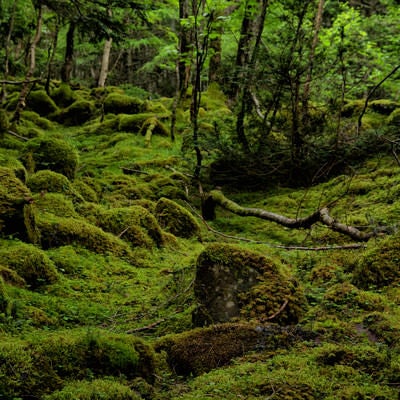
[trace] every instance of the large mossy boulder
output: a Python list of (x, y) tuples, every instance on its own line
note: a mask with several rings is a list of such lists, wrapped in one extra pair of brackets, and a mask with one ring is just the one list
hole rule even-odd
[(176, 236), (184, 238), (196, 237), (200, 237), (200, 227), (197, 221), (191, 213), (187, 209), (175, 202), (163, 197), (158, 200), (155, 209), (155, 215), (161, 227), (162, 228)]
[(29, 93), (27, 100), (27, 109), (34, 111), (42, 116), (47, 116), (57, 111), (57, 106), (51, 97), (47, 94), (45, 90), (36, 90)]
[[(150, 347), (138, 338), (126, 335), (120, 335), (102, 331), (67, 330), (69, 331), (41, 335), (28, 341), (18, 340), (0, 342), (0, 377), (0, 397), (5, 399), (24, 398), (40, 398), (62, 388), (73, 381), (99, 379), (107, 377), (122, 378), (133, 380), (140, 376), (151, 384), (154, 380), (155, 364), (153, 352)], [(58, 398), (71, 399), (86, 397), (54, 397)], [(89, 397), (93, 399), (107, 398), (109, 397)], [(110, 381), (110, 390), (113, 385)]]
[(57, 272), (54, 264), (43, 250), (33, 245), (20, 242), (13, 243), (9, 242), (2, 242), (3, 245), (0, 249), (0, 264), (14, 271), (25, 281), (27, 285), (33, 289), (35, 289), (43, 285), (53, 283), (57, 280)]
[(51, 94), (52, 99), (53, 99), (58, 106), (64, 108), (69, 106), (77, 100), (77, 96), (76, 94), (72, 89), (70, 85), (65, 83), (61, 83), (59, 87), (53, 90)]
[(57, 121), (64, 125), (69, 126), (76, 126), (81, 125), (93, 118), (95, 114), (95, 107), (93, 103), (87, 100), (80, 99), (76, 101), (69, 106), (65, 109), (60, 112), (57, 117)]
[(16, 177), (12, 169), (3, 167), (0, 167), (0, 233), (3, 235), (14, 235), (24, 240), (28, 240), (35, 243), (37, 240), (35, 222), (35, 216), (32, 204), (32, 195), (30, 190), (24, 184), (21, 180)]
[(138, 246), (150, 248), (154, 246), (161, 246), (163, 243), (163, 233), (155, 217), (146, 209), (140, 206), (131, 206), (133, 207), (117, 208), (105, 211), (100, 217), (99, 224), (102, 229), (117, 235), (134, 246)]
[(61, 217), (57, 217), (52, 214), (44, 214), (39, 216), (37, 223), (38, 228), (40, 232), (41, 242), (42, 247), (46, 249), (56, 247), (75, 244), (86, 248), (96, 253), (103, 254), (109, 254), (126, 259), (130, 263), (135, 264), (138, 262), (129, 245), (121, 239), (109, 233), (105, 232), (100, 228), (89, 223), (82, 219)]
[(357, 264), (353, 272), (353, 283), (357, 286), (364, 289), (375, 288), (381, 288), (387, 286), (397, 286), (400, 282), (400, 254), (399, 250), (400, 242), (400, 235), (397, 234), (384, 239), (375, 246), (366, 252), (364, 256)]
[(69, 143), (60, 138), (43, 137), (30, 140), (26, 143), (22, 154), (21, 159), (29, 172), (35, 172), (39, 170), (50, 170), (65, 175), (68, 179), (73, 180), (78, 166), (79, 160), (78, 151)]
[(136, 114), (144, 111), (145, 103), (141, 99), (118, 93), (110, 93), (104, 100), (104, 113), (121, 114)]
[(204, 328), (198, 328), (182, 333), (161, 338), (155, 345), (156, 351), (165, 351), (167, 355), (167, 363), (176, 374), (186, 376), (193, 374), (198, 375), (223, 366), (229, 363), (233, 358), (242, 356), (251, 351), (271, 351), (280, 348), (286, 348), (298, 340), (310, 338), (311, 334), (303, 331), (297, 326), (289, 327), (282, 327), (276, 324), (261, 324), (240, 322), (242, 323), (229, 323), (219, 324)]
[(306, 305), (306, 301), (301, 289), (293, 278), (284, 276), (276, 262), (262, 255), (236, 246), (219, 243), (215, 243), (208, 246), (198, 257), (196, 267), (196, 276), (194, 284), (194, 292), (199, 306), (193, 314), (193, 321), (196, 326), (201, 326), (241, 319), (248, 320), (269, 321), (281, 324), (295, 324), (302, 318)]

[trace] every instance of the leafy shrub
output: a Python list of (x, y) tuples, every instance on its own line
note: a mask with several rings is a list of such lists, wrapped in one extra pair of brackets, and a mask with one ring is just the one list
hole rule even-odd
[(72, 145), (62, 139), (45, 137), (33, 139), (27, 142), (24, 148), (21, 158), (29, 172), (34, 172), (38, 170), (50, 170), (65, 175), (67, 178), (72, 180), (75, 176), (76, 171), (79, 161), (78, 153)]
[(160, 198), (157, 203), (155, 209), (155, 215), (161, 227), (176, 236), (186, 238), (194, 237), (195, 236), (200, 237), (200, 227), (197, 221), (189, 211), (177, 203), (166, 198)]
[(53, 283), (57, 280), (57, 273), (53, 262), (49, 258), (44, 251), (33, 245), (20, 242), (7, 246), (3, 246), (0, 250), (0, 263), (17, 272), (18, 275), (23, 278), (28, 285), (34, 289), (46, 284)]

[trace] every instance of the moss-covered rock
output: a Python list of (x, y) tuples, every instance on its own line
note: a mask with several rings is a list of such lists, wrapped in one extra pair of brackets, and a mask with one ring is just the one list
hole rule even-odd
[(29, 189), (23, 184), (21, 180), (16, 177), (14, 173), (10, 168), (0, 167), (0, 231), (3, 235), (8, 234), (15, 235), (23, 239), (29, 239), (29, 234), (34, 231), (34, 219), (31, 207), (32, 195)]
[(188, 210), (177, 203), (166, 198), (160, 198), (156, 204), (155, 215), (159, 223), (162, 228), (176, 236), (185, 238), (196, 237), (200, 237), (200, 227), (197, 221), (194, 217)]
[(48, 170), (42, 170), (28, 177), (26, 184), (34, 193), (39, 193), (43, 195), (48, 192), (55, 193), (59, 193), (63, 194), (75, 202), (79, 202), (84, 201), (82, 197), (74, 188), (68, 179), (64, 175)]
[(192, 374), (197, 375), (228, 364), (233, 358), (241, 356), (250, 351), (260, 351), (275, 350), (281, 347), (287, 347), (301, 338), (305, 338), (310, 335), (297, 327), (282, 327), (276, 324), (265, 324), (259, 325), (252, 323), (224, 323), (205, 328), (199, 328), (179, 334), (166, 336), (155, 343), (155, 351), (165, 351), (167, 355), (167, 361), (172, 370), (179, 375), (187, 376)]
[[(143, 377), (151, 383), (154, 378), (154, 357), (150, 348), (139, 339), (131, 336), (112, 334), (108, 332), (96, 331), (87, 332), (80, 330), (75, 331), (70, 330), (49, 335), (42, 335), (28, 341), (0, 342), (0, 377), (0, 396), (9, 399), (30, 397), (41, 398), (45, 395), (61, 389), (70, 382), (80, 380), (90, 380), (107, 376), (119, 377), (124, 376), (129, 379), (137, 377)], [(90, 397), (91, 399), (100, 397)], [(71, 399), (76, 397), (67, 397)]]
[(231, 245), (216, 243), (208, 246), (199, 256), (197, 260), (194, 290), (197, 301), (199, 305), (193, 316), (193, 322), (198, 326), (228, 321), (240, 318), (245, 319), (268, 320), (282, 324), (290, 324), (297, 323), (304, 313), (306, 302), (301, 289), (295, 280), (284, 276), (281, 272), (276, 263), (262, 255)]
[(46, 116), (57, 111), (57, 107), (54, 101), (48, 95), (45, 90), (36, 90), (29, 93), (27, 100), (27, 109), (37, 112), (40, 116)]
[(10, 303), (10, 299), (7, 293), (6, 287), (3, 279), (1, 275), (0, 276), (0, 322), (1, 320), (2, 313), (3, 315), (7, 315), (9, 308)]
[(163, 233), (155, 217), (146, 209), (140, 206), (131, 206), (133, 207), (121, 208), (114, 208), (103, 213), (99, 221), (99, 224), (105, 231), (110, 232), (120, 237), (134, 246), (140, 246), (150, 248), (154, 246), (161, 246), (163, 243)]
[(18, 287), (24, 287), (26, 286), (26, 282), (21, 276), (20, 277), (16, 271), (10, 268), (0, 265), (0, 276), (7, 284)]
[(400, 280), (400, 271), (399, 267), (400, 261), (400, 254), (398, 250), (400, 243), (400, 235), (397, 234), (384, 239), (375, 246), (366, 252), (365, 256), (358, 262), (353, 272), (353, 283), (359, 287), (367, 289), (372, 287), (375, 288), (381, 288), (387, 286), (395, 286), (399, 284)]
[(400, 107), (399, 109), (395, 109), (389, 116), (387, 119), (387, 123), (392, 126), (400, 126)]
[(119, 116), (119, 121), (118, 130), (124, 132), (142, 133), (142, 128), (145, 122), (150, 119), (154, 117), (154, 114), (150, 113), (142, 113), (138, 114), (131, 115), (123, 114)]
[(76, 150), (71, 144), (61, 139), (46, 137), (29, 140), (25, 145), (21, 158), (28, 171), (32, 173), (39, 170), (50, 170), (64, 175), (69, 179), (74, 179), (79, 160), (78, 152)]
[(57, 279), (57, 273), (54, 264), (48, 257), (44, 251), (33, 245), (24, 243), (23, 242), (11, 243), (7, 242), (7, 244), (0, 249), (0, 264), (1, 264), (17, 272), (18, 275), (23, 278), (30, 287), (34, 289), (46, 284), (54, 283)]
[(142, 400), (141, 396), (127, 386), (110, 379), (93, 379), (95, 380), (79, 381), (67, 384), (64, 388), (49, 395), (43, 397), (43, 400), (91, 400), (95, 399), (110, 400)]
[(44, 248), (49, 248), (63, 246), (71, 244), (75, 244), (86, 248), (96, 253), (105, 254), (111, 254), (124, 259), (134, 264), (138, 261), (132, 252), (128, 244), (120, 239), (109, 233), (105, 232), (101, 229), (81, 219), (57, 217), (51, 214), (46, 214), (38, 218), (38, 227), (41, 237), (41, 243)]
[(51, 95), (52, 98), (59, 107), (64, 108), (69, 106), (77, 100), (77, 96), (76, 94), (72, 89), (70, 85), (65, 83), (61, 83), (58, 88), (54, 89)]
[(95, 108), (92, 102), (85, 100), (80, 99), (76, 101), (69, 106), (64, 110), (61, 111), (57, 117), (57, 121), (64, 125), (68, 126), (72, 126), (81, 125), (93, 118), (95, 115)]
[(71, 218), (78, 218), (79, 216), (74, 207), (72, 200), (60, 193), (50, 193), (45, 192), (34, 196), (34, 203), (36, 208), (40, 214), (51, 213), (57, 216)]
[(110, 93), (104, 100), (104, 113), (121, 114), (136, 114), (144, 111), (144, 102), (138, 98), (125, 95), (117, 93)]
[(72, 184), (73, 190), (74, 188), (76, 192), (80, 194), (85, 201), (92, 202), (97, 202), (99, 201), (99, 197), (96, 191), (88, 183), (81, 179), (75, 179)]
[(400, 104), (397, 102), (391, 100), (385, 99), (380, 99), (378, 100), (374, 100), (369, 102), (369, 107), (375, 112), (384, 115), (390, 115), (395, 109), (400, 108)]
[(23, 120), (27, 120), (31, 122), (38, 127), (44, 130), (49, 130), (54, 129), (54, 124), (49, 120), (43, 117), (42, 117), (37, 113), (33, 111), (24, 111), (20, 114)]

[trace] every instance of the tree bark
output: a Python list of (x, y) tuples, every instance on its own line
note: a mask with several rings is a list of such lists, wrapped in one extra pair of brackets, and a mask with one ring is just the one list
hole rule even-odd
[(18, 124), (20, 119), (20, 114), (24, 109), (26, 105), (26, 98), (29, 92), (29, 82), (34, 73), (36, 65), (36, 48), (41, 36), (42, 22), (43, 17), (42, 12), (43, 11), (41, 3), (39, 3), (38, 8), (38, 12), (36, 24), (36, 29), (34, 37), (30, 46), (29, 54), (30, 56), (30, 63), (28, 71), (25, 77), (25, 81), (22, 87), (17, 104), (14, 114), (11, 120), (14, 123)]
[(225, 197), (221, 191), (215, 190), (210, 192), (209, 196), (214, 202), (215, 206), (218, 205), (235, 214), (242, 216), (251, 216), (270, 221), (291, 229), (310, 229), (315, 223), (319, 222), (336, 232), (346, 235), (357, 241), (367, 241), (372, 237), (377, 236), (376, 232), (372, 232), (366, 233), (361, 231), (356, 228), (337, 221), (330, 215), (327, 207), (324, 207), (305, 217), (301, 218), (291, 218), (265, 210), (258, 208), (251, 208), (243, 207)]
[(61, 70), (61, 76), (62, 82), (66, 83), (70, 83), (72, 73), (73, 65), (74, 43), (74, 36), (76, 27), (75, 22), (71, 21), (69, 27), (67, 34), (66, 41), (66, 49), (64, 63)]
[[(112, 44), (112, 37), (109, 37), (105, 42), (103, 52), (101, 66), (98, 82), (98, 87), (104, 87), (107, 78), (109, 66), (110, 56)], [(108, 13), (110, 17), (112, 16), (112, 12), (109, 8)]]

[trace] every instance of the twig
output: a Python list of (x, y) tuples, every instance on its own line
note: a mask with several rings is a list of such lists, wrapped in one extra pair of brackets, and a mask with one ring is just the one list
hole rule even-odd
[(143, 327), (135, 328), (136, 329), (131, 329), (125, 332), (128, 334), (129, 334), (146, 330), (148, 330), (152, 329), (161, 323), (165, 321), (165, 319), (163, 318), (160, 319), (150, 324)]
[(24, 137), (10, 130), (9, 130), (6, 132), (20, 139), (27, 141), (30, 139), (25, 137)]
[(134, 173), (141, 174), (149, 175), (149, 173), (145, 171), (142, 171), (138, 169), (132, 169), (127, 167), (123, 167), (121, 168), (124, 173), (129, 175), (130, 174)]
[(20, 81), (1, 80), (0, 81), (1, 84), (12, 85), (17, 85), (33, 83), (39, 82), (43, 79), (40, 78), (35, 79)]
[(270, 320), (274, 318), (278, 315), (284, 310), (287, 305), (289, 301), (289, 299), (286, 299), (279, 309), (278, 310), (278, 311), (271, 315), (266, 318), (266, 320)]

